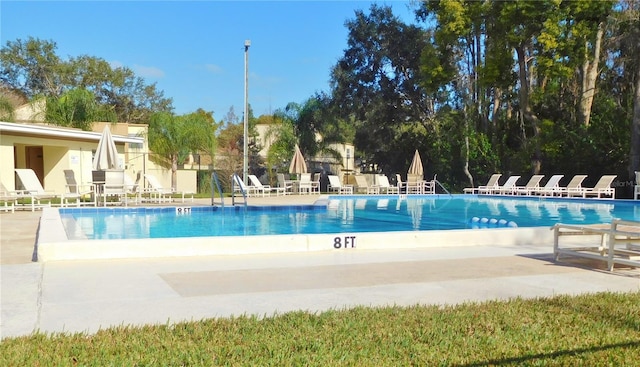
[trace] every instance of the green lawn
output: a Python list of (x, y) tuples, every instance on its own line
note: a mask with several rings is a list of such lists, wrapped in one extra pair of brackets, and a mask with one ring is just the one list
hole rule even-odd
[(605, 293), (573, 297), (563, 296), (530, 300), (516, 299), (506, 302), (471, 303), (457, 306), (430, 306), (367, 308), (363, 307), (312, 314), (297, 312), (262, 318), (242, 317), (136, 328), (122, 327), (105, 330), (94, 335), (78, 334), (37, 335), (6, 339), (0, 345), (0, 365), (5, 366), (149, 366), (238, 365), (257, 366), (409, 366), (557, 365), (564, 366), (640, 366), (640, 292), (627, 294)]

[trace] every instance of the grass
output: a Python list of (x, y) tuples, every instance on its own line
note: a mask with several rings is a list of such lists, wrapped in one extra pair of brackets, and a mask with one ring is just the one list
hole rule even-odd
[(94, 366), (98, 365), (121, 366), (197, 366), (201, 365), (254, 366), (471, 366), (497, 365), (608, 366), (635, 366), (640, 362), (640, 292), (632, 293), (611, 293), (532, 299), (515, 299), (505, 302), (472, 303), (455, 306), (429, 306), (370, 308), (361, 307), (347, 310), (335, 310), (315, 314), (296, 312), (262, 318), (247, 316), (156, 326), (111, 328), (92, 334), (35, 334), (31, 336), (5, 339), (0, 345), (0, 366)]

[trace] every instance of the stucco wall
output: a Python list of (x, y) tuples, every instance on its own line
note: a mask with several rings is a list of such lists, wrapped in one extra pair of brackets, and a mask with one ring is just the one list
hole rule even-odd
[[(8, 190), (12, 190), (16, 188), (14, 173), (14, 168), (26, 168), (25, 147), (32, 146), (43, 146), (43, 154), (44, 181), (42, 183), (45, 190), (62, 194), (65, 190), (66, 181), (64, 175), (64, 169), (72, 169), (78, 183), (85, 183), (91, 181), (92, 157), (97, 145), (95, 142), (75, 141), (24, 136), (20, 136), (1, 134), (0, 139), (0, 151), (2, 159), (0, 159), (0, 175), (2, 182)], [(124, 160), (124, 144), (117, 144), (120, 159)]]
[[(12, 130), (8, 133), (0, 132), (0, 180), (8, 190), (16, 190), (16, 184), (14, 168), (24, 168), (28, 166), (27, 162), (26, 151), (28, 147), (42, 147), (42, 155), (37, 154), (38, 159), (42, 158), (42, 183), (45, 190), (54, 192), (60, 195), (65, 192), (66, 183), (64, 170), (73, 170), (76, 181), (80, 184), (89, 183), (92, 179), (92, 161), (94, 153), (97, 148), (97, 142), (95, 134), (85, 137), (82, 132), (71, 137), (67, 135), (63, 136), (43, 133), (43, 127), (30, 131), (28, 129), (20, 131)], [(149, 159), (148, 146), (146, 139), (142, 139), (142, 144), (117, 142), (116, 145), (121, 165), (134, 181), (138, 172), (155, 174), (167, 188), (171, 187), (171, 176), (170, 171), (153, 163)], [(118, 124), (117, 126), (109, 125), (115, 135), (133, 137), (145, 137), (147, 125)], [(192, 192), (196, 192), (197, 184), (197, 171), (178, 171), (178, 190)], [(100, 132), (105, 123), (97, 123), (96, 127)], [(29, 124), (17, 124), (17, 126), (29, 126)], [(69, 129), (70, 133), (78, 130)]]
[(0, 180), (7, 190), (12, 190), (15, 188), (14, 165), (14, 152), (13, 145), (9, 144), (5, 144), (5, 138), (0, 134)]
[[(177, 191), (196, 193), (197, 191), (197, 171), (193, 170), (177, 170)], [(171, 188), (171, 171), (157, 167), (146, 170), (146, 173), (154, 175), (158, 180), (162, 184), (163, 188)], [(145, 187), (149, 186), (145, 182)]]

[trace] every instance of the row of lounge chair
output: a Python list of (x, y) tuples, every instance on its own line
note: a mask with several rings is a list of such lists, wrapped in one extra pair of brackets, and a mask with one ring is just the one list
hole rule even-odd
[[(417, 175), (408, 175), (407, 180), (403, 182), (398, 174), (398, 185), (391, 185), (386, 175), (376, 175), (375, 184), (369, 184), (366, 177), (362, 175), (352, 175), (355, 184), (343, 184), (337, 175), (328, 175), (328, 189), (329, 193), (343, 194), (352, 194), (356, 193), (369, 194), (397, 194), (401, 193), (414, 194), (428, 194), (435, 193), (435, 186), (433, 181), (427, 181)], [(246, 193), (248, 197), (255, 196), (268, 196), (275, 192), (278, 195), (284, 195), (292, 193), (304, 194), (311, 193), (319, 193), (320, 189), (319, 182), (319, 176), (315, 176), (312, 182), (310, 174), (302, 174), (299, 181), (289, 181), (285, 180), (284, 174), (278, 174), (278, 187), (273, 187), (262, 184), (255, 175), (249, 175), (250, 185), (239, 184), (236, 190), (242, 190)]]
[(183, 203), (185, 198), (190, 196), (193, 201), (193, 193), (175, 191), (168, 188), (164, 188), (156, 177), (150, 174), (144, 175), (148, 185), (145, 189), (140, 186), (141, 175), (139, 172), (134, 182), (123, 170), (104, 171), (104, 178), (99, 182), (80, 184), (76, 181), (73, 170), (64, 170), (66, 183), (64, 193), (59, 193), (45, 190), (33, 169), (14, 169), (22, 188), (18, 190), (9, 190), (0, 182), (0, 200), (3, 204), (0, 209), (6, 211), (13, 211), (17, 208), (24, 208), (34, 210), (46, 207), (50, 207), (55, 199), (59, 199), (59, 205), (63, 207), (87, 205), (93, 206), (113, 204), (122, 204), (126, 205), (130, 202), (154, 202), (159, 203), (172, 201), (175, 195), (181, 196)]
[(524, 186), (518, 186), (517, 183), (521, 177), (516, 175), (510, 176), (501, 186), (498, 182), (502, 175), (493, 173), (486, 185), (479, 186), (475, 188), (465, 188), (463, 193), (472, 194), (511, 195), (532, 195), (545, 196), (568, 197), (583, 197), (581, 198), (594, 197), (601, 198), (606, 197), (615, 198), (615, 190), (611, 185), (617, 176), (615, 175), (603, 175), (593, 187), (582, 187), (582, 183), (587, 177), (587, 175), (575, 175), (566, 186), (560, 186), (560, 182), (564, 177), (564, 175), (552, 175), (544, 186), (539, 185), (544, 178), (544, 175), (533, 175)]
[(269, 185), (263, 185), (255, 175), (248, 175), (250, 185), (245, 185), (243, 181), (240, 179), (236, 181), (238, 185), (234, 190), (243, 192), (249, 197), (255, 197), (262, 196), (260, 197), (270, 196), (273, 192), (278, 196), (287, 194), (287, 187), (273, 187)]
[(319, 180), (316, 176), (313, 181), (310, 173), (305, 173), (301, 175), (300, 180), (287, 180), (283, 174), (277, 174), (278, 186), (273, 186), (266, 184), (262, 184), (258, 177), (254, 175), (248, 175), (249, 183), (247, 186), (239, 179), (238, 184), (234, 189), (237, 192), (242, 191), (249, 197), (265, 197), (274, 194), (277, 196), (292, 194), (292, 193), (305, 194), (319, 193), (320, 189)]
[(16, 169), (15, 172), (23, 183), (24, 189), (18, 190), (9, 190), (0, 182), (0, 200), (4, 202), (3, 210), (14, 212), (16, 208), (30, 208), (32, 212), (33, 210), (52, 205), (50, 203), (57, 195), (50, 191), (45, 191), (37, 178), (34, 171), (29, 169)]
[[(234, 189), (237, 191), (243, 191), (249, 197), (265, 197), (275, 193), (277, 197), (278, 195), (286, 195), (294, 193), (299, 194), (311, 194), (320, 192), (319, 175), (315, 175), (312, 180), (311, 173), (302, 173), (299, 180), (287, 180), (283, 174), (278, 174), (278, 187), (273, 187), (269, 185), (262, 184), (258, 178), (254, 175), (248, 175), (250, 184), (246, 185), (239, 179), (238, 186)], [(341, 184), (339, 177), (335, 175), (329, 175), (329, 191), (341, 194), (352, 194), (354, 190), (352, 185), (345, 185)]]
[[(409, 174), (406, 181), (402, 181), (400, 175), (397, 175), (397, 185), (391, 185), (386, 175), (376, 175), (376, 184), (370, 185), (367, 181), (366, 177), (362, 175), (357, 175), (353, 176), (355, 181), (355, 187), (352, 185), (346, 185), (351, 188), (346, 190), (349, 194), (353, 192), (367, 194), (398, 194), (402, 193), (409, 194), (431, 194), (435, 193), (435, 185), (433, 181), (427, 181), (418, 175), (413, 175)], [(341, 185), (337, 176), (330, 177), (330, 191), (337, 191), (342, 194), (344, 185)], [(341, 189), (335, 189), (339, 187)]]
[[(261, 197), (268, 196), (274, 193), (277, 195), (285, 195), (293, 193), (302, 194), (320, 193), (319, 176), (315, 176), (312, 181), (311, 174), (301, 174), (300, 180), (286, 180), (284, 174), (278, 174), (278, 187), (262, 184), (255, 175), (248, 175), (250, 185), (245, 185), (240, 181), (235, 191), (244, 191), (248, 197), (257, 196)], [(376, 176), (377, 183), (370, 185), (367, 181), (365, 176), (359, 175), (354, 175), (355, 185), (351, 184), (343, 184), (338, 175), (328, 175), (328, 193), (345, 194), (361, 193), (368, 194), (398, 194), (403, 186), (394, 186), (390, 184), (387, 176), (381, 175)]]

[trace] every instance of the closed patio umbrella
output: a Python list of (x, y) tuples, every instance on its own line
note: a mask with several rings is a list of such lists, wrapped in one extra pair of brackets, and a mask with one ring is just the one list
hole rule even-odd
[(421, 158), (419, 153), (417, 149), (416, 150), (413, 159), (408, 171), (408, 174), (417, 175), (421, 177), (423, 177), (424, 173), (424, 170)]
[(289, 169), (289, 173), (298, 174), (307, 173), (307, 167), (303, 156), (298, 145), (296, 143), (293, 157)]
[(106, 125), (102, 133), (102, 135), (99, 141), (93, 161), (93, 169), (97, 171), (102, 171), (108, 169), (118, 169), (118, 157), (116, 145), (108, 125)]

